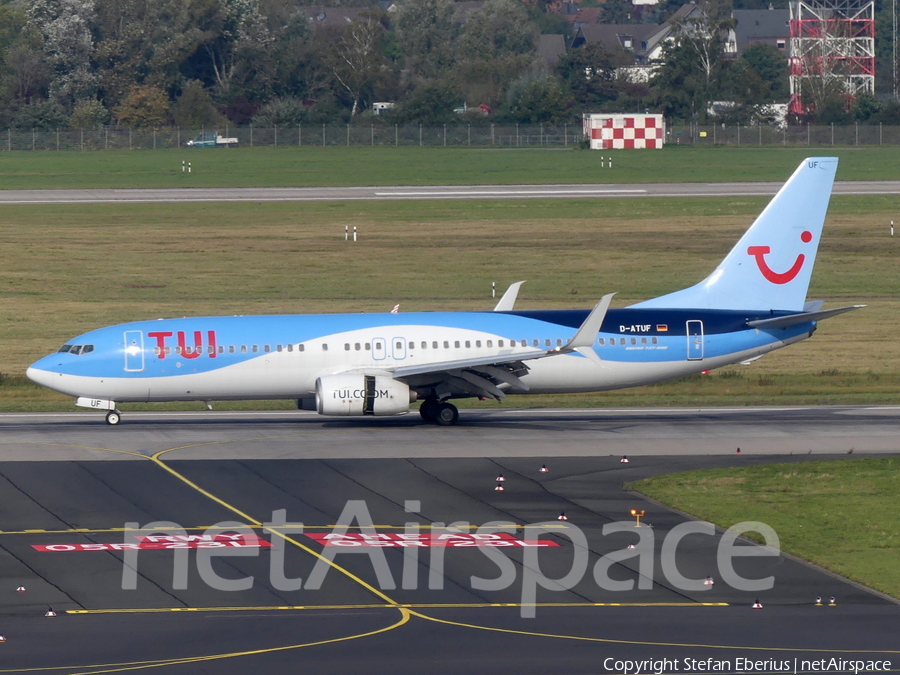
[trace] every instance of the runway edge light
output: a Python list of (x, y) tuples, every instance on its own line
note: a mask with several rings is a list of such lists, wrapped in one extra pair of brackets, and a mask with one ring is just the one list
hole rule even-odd
[(625, 457), (623, 454), (622, 460), (621, 458), (620, 463), (629, 463), (629, 460), (626, 455)]
[(6, 637), (4, 635), (0, 634), (0, 642), (6, 642)]
[(712, 577), (711, 576), (707, 576), (703, 583), (705, 587), (706, 586), (712, 586), (714, 585), (714, 581)]
[(57, 613), (53, 610), (53, 608), (48, 606), (48, 609), (46, 613), (45, 612), (45, 617), (56, 617)]
[(17, 587), (16, 592), (20, 592), (19, 593), (27, 591), (26, 590), (26, 588), (22, 585), (21, 585)]
[(539, 472), (544, 473), (549, 472), (549, 470), (546, 465), (547, 464), (542, 464), (541, 468), (540, 468)]
[(836, 600), (834, 596), (831, 596), (829, 602), (829, 606), (836, 606)]
[(501, 473), (497, 475), (496, 482), (500, 483), (505, 481), (506, 480), (502, 473)]
[(821, 596), (818, 596), (816, 597), (815, 606), (823, 606), (822, 600)]
[(764, 607), (763, 606), (758, 599), (757, 599), (752, 606), (752, 608), (756, 609), (760, 609)]
[(568, 519), (564, 512), (565, 511), (561, 512), (557, 519), (557, 520), (562, 521), (567, 521)]

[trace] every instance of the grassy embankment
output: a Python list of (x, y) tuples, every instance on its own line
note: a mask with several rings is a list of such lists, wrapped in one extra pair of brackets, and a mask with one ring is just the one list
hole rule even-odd
[[(367, 185), (505, 184), (614, 183), (653, 182), (705, 182), (784, 181), (805, 156), (837, 155), (841, 160), (839, 180), (900, 179), (896, 147), (748, 147), (736, 148), (673, 146), (657, 151), (612, 151), (596, 152), (547, 148), (419, 148), (369, 147), (302, 147), (84, 152), (0, 152), (0, 189), (219, 187), (350, 186)], [(599, 155), (613, 158), (613, 169), (600, 169)], [(181, 172), (181, 161), (191, 161), (193, 170), (190, 174)]]
[[(496, 281), (500, 292), (510, 281), (529, 279), (520, 296), (520, 308), (589, 307), (605, 292), (620, 291), (614, 306), (621, 306), (700, 281), (716, 264), (765, 205), (766, 198), (744, 197), (727, 199), (470, 201), (189, 204), (25, 205), (0, 207), (0, 373), (0, 410), (72, 409), (70, 400), (23, 382), (24, 367), (75, 335), (95, 327), (150, 317), (291, 312), (386, 311), (398, 301), (402, 310), (491, 309), (490, 282)], [(836, 305), (867, 302), (869, 308), (825, 321), (813, 339), (771, 355), (751, 365), (646, 388), (600, 394), (507, 400), (503, 406), (727, 405), (821, 403), (891, 403), (900, 395), (900, 351), (896, 347), (900, 323), (900, 268), (895, 241), (888, 236), (887, 221), (900, 211), (897, 197), (834, 197), (810, 294)], [(356, 245), (343, 242), (344, 225), (358, 226), (361, 239)], [(261, 408), (290, 404), (260, 403)]]
[[(726, 528), (743, 521), (765, 522), (777, 532), (783, 550), (900, 599), (900, 511), (895, 507), (900, 491), (900, 458), (861, 459), (781, 464), (687, 472), (656, 477), (634, 483), (631, 487), (671, 506)], [(822, 596), (831, 595), (827, 589), (822, 589)]]

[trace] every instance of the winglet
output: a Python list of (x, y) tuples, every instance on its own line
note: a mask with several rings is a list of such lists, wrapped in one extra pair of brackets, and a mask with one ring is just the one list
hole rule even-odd
[(521, 285), (525, 283), (525, 281), (519, 281), (511, 284), (493, 309), (494, 312), (505, 311), (512, 311), (514, 307)]
[(558, 351), (561, 352), (569, 352), (579, 350), (579, 348), (592, 347), (595, 339), (603, 323), (611, 301), (616, 293), (611, 293), (603, 296), (585, 320), (573, 337)]

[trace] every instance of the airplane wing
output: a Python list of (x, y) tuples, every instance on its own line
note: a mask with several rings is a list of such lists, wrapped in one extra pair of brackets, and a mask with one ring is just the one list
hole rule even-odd
[(767, 319), (748, 321), (747, 325), (754, 328), (769, 329), (785, 328), (790, 326), (813, 321), (818, 321), (861, 308), (867, 305), (854, 305), (833, 309), (810, 312), (806, 312)]
[(607, 294), (601, 299), (569, 341), (562, 347), (555, 349), (537, 349), (515, 352), (507, 349), (495, 354), (462, 359), (386, 369), (388, 373), (396, 379), (415, 379), (419, 381), (427, 381), (431, 375), (434, 381), (443, 382), (476, 396), (488, 396), (499, 399), (504, 398), (506, 394), (496, 385), (506, 384), (521, 391), (528, 391), (528, 387), (519, 377), (529, 371), (525, 362), (557, 355), (577, 352), (597, 363), (603, 363), (592, 347), (606, 314), (612, 298), (615, 294)]
[(521, 285), (525, 283), (525, 281), (520, 281), (511, 284), (493, 309), (494, 312), (505, 311), (512, 311), (514, 307)]

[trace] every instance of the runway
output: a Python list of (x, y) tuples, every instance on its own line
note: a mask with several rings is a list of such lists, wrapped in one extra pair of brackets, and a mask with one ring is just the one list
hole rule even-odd
[[(662, 549), (687, 518), (625, 489), (624, 483), (659, 473), (696, 468), (846, 457), (876, 452), (896, 454), (900, 407), (797, 408), (673, 410), (463, 410), (460, 427), (428, 427), (415, 418), (331, 421), (301, 413), (125, 413), (121, 427), (107, 427), (96, 413), (0, 415), (0, 612), (0, 672), (45, 668), (64, 674), (109, 672), (244, 673), (267, 666), (276, 672), (367, 673), (623, 673), (625, 660), (670, 659), (660, 673), (818, 671), (802, 662), (826, 658), (900, 662), (896, 633), (900, 604), (783, 555), (735, 558), (733, 570), (748, 581), (773, 577), (772, 589), (748, 592), (726, 582), (717, 555), (723, 533), (686, 535), (667, 563)], [(363, 532), (382, 545), (357, 548), (326, 546), (329, 536), (361, 542)], [(209, 556), (199, 548), (159, 548), (191, 537), (216, 544)], [(166, 536), (184, 539), (149, 540), (150, 524), (165, 522)], [(634, 529), (629, 509), (646, 510), (643, 529)], [(458, 547), (429, 545), (438, 535), (463, 541)], [(249, 579), (249, 587), (227, 591), (214, 585)], [(243, 542), (226, 558), (220, 541)], [(478, 531), (466, 527), (500, 522), (510, 526)], [(348, 530), (337, 529), (351, 510), (356, 518)], [(604, 534), (603, 527), (623, 521), (623, 531)], [(630, 442), (630, 463), (622, 463), (620, 449)], [(633, 583), (631, 590), (615, 590), (612, 582)], [(495, 491), (497, 474), (504, 475), (504, 491)], [(749, 669), (742, 660), (770, 663)], [(613, 553), (639, 555), (615, 560)], [(45, 618), (48, 605), (59, 615)], [(745, 542), (737, 548), (762, 550)]]
[[(595, 184), (545, 185), (393, 186), (341, 187), (254, 188), (96, 189), (0, 190), (0, 204), (212, 202), (325, 201), (367, 201), (461, 199), (599, 198), (660, 197), (708, 197), (773, 196), (784, 183), (778, 182), (748, 182), (742, 183)], [(834, 183), (833, 195), (900, 195), (900, 181), (844, 181)]]

